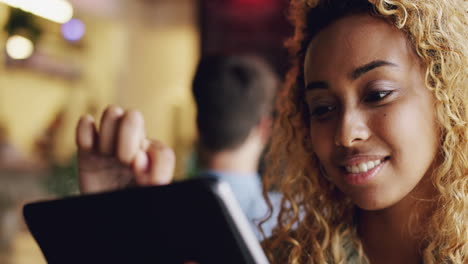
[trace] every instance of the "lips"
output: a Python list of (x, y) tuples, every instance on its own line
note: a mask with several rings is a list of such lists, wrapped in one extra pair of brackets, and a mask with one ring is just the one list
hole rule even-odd
[(390, 157), (376, 156), (355, 156), (347, 159), (343, 162), (343, 166), (340, 166), (344, 172), (344, 179), (348, 184), (353, 185), (361, 186), (369, 183), (372, 179), (376, 177), (386, 162)]

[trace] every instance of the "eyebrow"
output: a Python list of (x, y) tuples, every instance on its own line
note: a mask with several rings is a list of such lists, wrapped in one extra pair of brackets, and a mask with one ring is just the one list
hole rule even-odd
[[(380, 60), (374, 60), (353, 70), (349, 75), (350, 80), (355, 80), (362, 76), (364, 74), (376, 68), (384, 66), (389, 66), (398, 67), (398, 65), (394, 63), (388, 61)], [(329, 87), (327, 83), (323, 81), (317, 81), (315, 82), (311, 82), (306, 85), (306, 91), (317, 89), (326, 89)]]
[(314, 82), (311, 82), (306, 85), (306, 91), (317, 89), (326, 89), (328, 88), (328, 84), (326, 82), (322, 81), (318, 81)]
[(388, 61), (380, 60), (375, 60), (368, 63), (353, 70), (350, 74), (350, 78), (351, 80), (355, 80), (357, 79), (364, 74), (376, 68), (384, 66), (392, 66), (397, 67), (398, 65), (394, 63)]

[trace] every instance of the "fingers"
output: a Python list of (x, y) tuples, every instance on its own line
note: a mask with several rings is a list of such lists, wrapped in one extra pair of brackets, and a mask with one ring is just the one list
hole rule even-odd
[(169, 184), (172, 180), (174, 172), (176, 159), (173, 150), (162, 143), (158, 141), (151, 141), (146, 151), (141, 151), (138, 153), (133, 167), (135, 172), (137, 184), (142, 185), (160, 185)]
[(130, 165), (135, 158), (137, 154), (141, 147), (141, 142), (145, 139), (144, 124), (144, 120), (142, 115), (140, 112), (132, 110), (125, 113), (122, 119), (119, 129), (118, 135), (117, 152), (117, 156), (119, 160), (125, 164)]
[(106, 155), (115, 155), (118, 160), (125, 164), (130, 165), (135, 157), (140, 147), (140, 142), (145, 138), (144, 125), (144, 120), (142, 115), (140, 112), (133, 110), (125, 111), (121, 108), (116, 106), (110, 106), (105, 111), (102, 117), (99, 134), (99, 153)]
[(141, 150), (137, 152), (136, 156), (132, 165), (136, 176), (136, 180), (138, 184), (145, 184), (147, 180), (145, 180), (149, 177), (145, 176), (148, 174), (149, 170), (149, 158), (146, 152), (142, 150)]
[(172, 149), (164, 145), (160, 142), (152, 142), (147, 152), (150, 160), (150, 178), (149, 180), (150, 184), (158, 184), (156, 185), (165, 184), (169, 184), (172, 180), (174, 172), (175, 166), (175, 155)]
[(78, 123), (76, 130), (76, 143), (79, 150), (90, 151), (95, 147), (97, 135), (94, 118), (90, 115), (86, 115), (81, 117)]
[(121, 107), (114, 106), (107, 107), (102, 116), (99, 131), (99, 152), (103, 154), (109, 155), (113, 154), (115, 150), (116, 140), (118, 133), (119, 124), (121, 119), (124, 114), (124, 111)]
[(110, 163), (115, 163), (114, 166), (121, 166), (129, 168), (133, 170), (134, 178), (138, 185), (158, 185), (167, 184), (172, 181), (175, 165), (175, 155), (172, 149), (157, 141), (146, 140), (143, 115), (139, 112), (134, 110), (126, 111), (118, 106), (109, 106), (104, 112), (101, 119), (99, 130), (97, 130), (94, 119), (89, 115), (83, 116), (80, 120), (77, 127), (76, 140), (79, 150), (92, 151), (92, 154), (98, 159), (92, 159), (92, 162), (107, 162), (105, 168)]

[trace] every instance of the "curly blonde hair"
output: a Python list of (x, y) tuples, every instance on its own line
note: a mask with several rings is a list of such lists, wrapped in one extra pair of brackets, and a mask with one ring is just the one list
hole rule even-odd
[(424, 234), (422, 256), (425, 263), (468, 263), (468, 128), (467, 124), (468, 78), (468, 3), (463, 0), (318, 0), (314, 1), (291, 0), (290, 16), (295, 27), (294, 36), (285, 43), (294, 57), (293, 66), (286, 77), (286, 83), (278, 102), (280, 116), (275, 124), (271, 147), (267, 161), (269, 165), (264, 182), (265, 192), (274, 188), (284, 194), (278, 219), (278, 224), (271, 239), (264, 241), (264, 248), (274, 263), (348, 263), (350, 248), (362, 264), (368, 261), (356, 231), (355, 217), (355, 206), (337, 187), (319, 175), (319, 169), (310, 148), (309, 125), (305, 118), (307, 109), (301, 89), (304, 84), (303, 67), (305, 52), (308, 44), (315, 34), (332, 22), (347, 15), (366, 13), (384, 19), (405, 33), (425, 69), (425, 81), (427, 88), (433, 92), (436, 102), (434, 107), (441, 136), (439, 152), (440, 160), (432, 173), (432, 181), (438, 194), (433, 200), (435, 209), (430, 217), (425, 230), (432, 230)]

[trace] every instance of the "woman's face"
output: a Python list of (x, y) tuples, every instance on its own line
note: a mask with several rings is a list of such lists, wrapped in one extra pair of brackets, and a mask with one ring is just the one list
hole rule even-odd
[(417, 57), (410, 47), (403, 33), (382, 20), (366, 15), (346, 17), (337, 21), (321, 31), (309, 44), (305, 60), (306, 101), (308, 105), (310, 116), (310, 132), (312, 148), (328, 178), (353, 200), (356, 205), (367, 210), (375, 210), (390, 207), (420, 188), (421, 179), (429, 177), (429, 169), (435, 158), (437, 147), (437, 133), (432, 93), (425, 87), (424, 72)]

